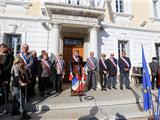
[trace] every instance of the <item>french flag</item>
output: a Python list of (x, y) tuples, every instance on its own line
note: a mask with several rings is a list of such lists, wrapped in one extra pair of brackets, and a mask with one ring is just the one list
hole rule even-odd
[(69, 70), (70, 68), (69, 80), (72, 81), (74, 77), (72, 70), (72, 67), (70, 61), (69, 64)]
[(73, 78), (72, 83), (72, 90), (78, 92), (83, 91), (85, 87), (85, 81), (83, 80), (78, 80), (77, 76)]
[(72, 72), (70, 72), (69, 79), (71, 81), (72, 81), (74, 77)]

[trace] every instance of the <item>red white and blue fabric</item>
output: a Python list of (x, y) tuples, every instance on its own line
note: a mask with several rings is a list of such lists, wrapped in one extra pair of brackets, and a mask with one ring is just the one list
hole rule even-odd
[(114, 66), (116, 69), (117, 67), (117, 66), (115, 62), (114, 62), (112, 58), (109, 58), (109, 59)]
[(126, 67), (130, 67), (129, 63), (122, 57), (121, 56), (122, 61), (128, 66)]
[(71, 82), (73, 80), (74, 76), (72, 72), (70, 72), (69, 79)]
[(26, 65), (29, 64), (29, 59), (25, 56), (23, 52), (20, 52), (19, 54), (20, 56), (23, 60)]
[(101, 61), (105, 69), (107, 69), (107, 68), (106, 64), (105, 64), (103, 59), (101, 59)]
[(47, 61), (46, 61), (42, 59), (41, 58), (42, 63), (47, 67), (49, 72), (51, 72), (51, 70), (50, 66)]
[(78, 92), (82, 91), (83, 89), (84, 91), (85, 85), (85, 81), (83, 80), (78, 80), (77, 76), (73, 78), (72, 83), (72, 90)]
[(91, 67), (94, 68), (94, 64), (91, 58), (87, 58), (89, 59), (89, 63), (93, 66)]
[(62, 67), (62, 66), (59, 59), (57, 58), (56, 57), (57, 60), (57, 64), (60, 72), (61, 71), (63, 70)]
[(76, 62), (78, 62), (78, 56), (77, 59), (74, 55), (73, 58), (75, 61)]

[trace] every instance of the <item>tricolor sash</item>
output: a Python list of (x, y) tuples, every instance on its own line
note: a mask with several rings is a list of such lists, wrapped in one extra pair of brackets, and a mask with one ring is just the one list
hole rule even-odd
[(94, 68), (94, 64), (92, 60), (90, 59), (92, 58), (87, 58), (89, 59), (89, 63), (93, 66), (91, 67)]
[(103, 59), (101, 59), (101, 61), (105, 69), (107, 69), (107, 68), (106, 64), (105, 64)]
[(114, 59), (109, 58), (109, 59), (114, 66), (114, 67), (118, 68), (117, 67), (116, 63), (112, 60)]
[(57, 61), (57, 64), (60, 69), (61, 72), (62, 70), (62, 66), (59, 59), (57, 58), (56, 57)]
[(74, 55), (73, 58), (75, 61), (76, 62), (78, 62), (78, 56), (77, 59)]
[(45, 60), (41, 59), (41, 60), (48, 69), (50, 73), (51, 71), (50, 65), (45, 61)]
[(122, 57), (121, 56), (122, 61), (126, 64), (128, 68), (130, 67), (129, 63)]
[(26, 65), (29, 64), (29, 61), (27, 57), (21, 52), (19, 54), (20, 56), (23, 60)]

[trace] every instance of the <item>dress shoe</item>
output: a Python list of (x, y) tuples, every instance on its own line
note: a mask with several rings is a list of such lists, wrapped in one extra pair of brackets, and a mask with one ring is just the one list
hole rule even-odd
[(111, 87), (109, 87), (107, 88), (111, 90)]
[(115, 87), (113, 87), (113, 89), (118, 89)]
[(132, 90), (132, 88), (130, 87), (128, 87), (125, 89)]
[(121, 90), (123, 90), (123, 87), (120, 87)]

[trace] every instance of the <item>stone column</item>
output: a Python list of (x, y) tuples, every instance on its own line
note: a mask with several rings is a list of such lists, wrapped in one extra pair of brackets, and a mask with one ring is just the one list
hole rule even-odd
[(97, 34), (97, 26), (94, 26), (90, 28), (90, 41), (88, 42), (90, 42), (88, 47), (89, 49), (89, 51), (87, 52), (92, 52), (90, 51), (94, 52), (94, 55), (97, 59), (98, 57), (98, 47)]
[(53, 23), (52, 26), (51, 32), (52, 36), (51, 34), (52, 37), (49, 41), (49, 52), (51, 55), (51, 61), (54, 60), (56, 55), (58, 54), (59, 50), (59, 45), (60, 41), (59, 43), (60, 37), (60, 24), (58, 23)]

